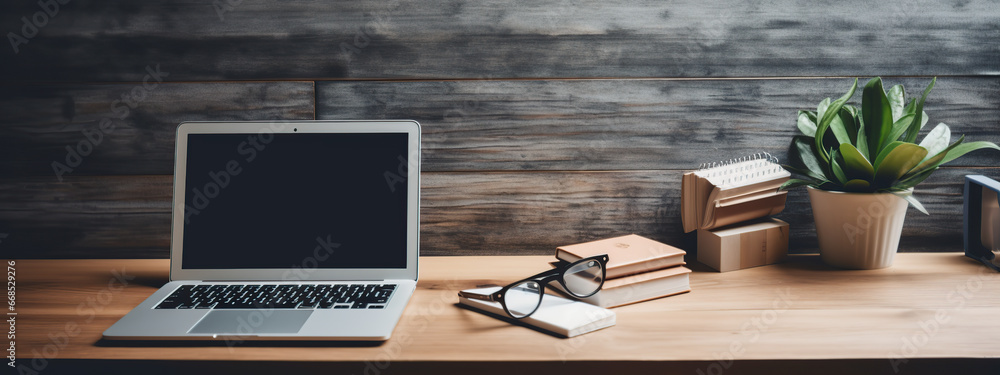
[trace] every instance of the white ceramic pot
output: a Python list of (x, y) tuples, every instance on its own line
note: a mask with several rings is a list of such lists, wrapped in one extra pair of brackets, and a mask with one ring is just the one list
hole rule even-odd
[[(891, 193), (848, 193), (827, 191), (808, 187), (822, 260), (832, 266), (851, 269), (877, 269), (891, 266), (898, 246), (908, 204), (905, 200)], [(905, 193), (912, 194), (912, 189)]]

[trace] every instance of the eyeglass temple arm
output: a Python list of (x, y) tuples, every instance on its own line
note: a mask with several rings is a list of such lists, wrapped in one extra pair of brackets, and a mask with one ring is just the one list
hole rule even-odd
[(561, 266), (560, 268), (556, 268), (542, 272), (532, 276), (526, 278), (518, 282), (518, 283), (523, 281), (532, 280), (537, 280), (547, 276), (551, 276), (558, 275), (562, 270)]
[(483, 294), (465, 291), (461, 291), (457, 294), (461, 297), (478, 300), (489, 301), (496, 301), (493, 296), (493, 294)]

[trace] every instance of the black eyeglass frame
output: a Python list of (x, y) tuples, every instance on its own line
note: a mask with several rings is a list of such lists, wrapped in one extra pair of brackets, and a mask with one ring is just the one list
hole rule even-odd
[[(553, 281), (558, 281), (565, 292), (576, 298), (586, 298), (592, 296), (597, 293), (602, 289), (606, 276), (607, 264), (609, 258), (607, 254), (598, 255), (581, 259), (571, 263), (564, 264), (556, 268), (522, 279), (503, 287), (498, 291), (491, 294), (483, 294), (460, 291), (458, 296), (472, 299), (499, 302), (509, 317), (516, 319), (523, 319), (533, 314), (541, 304), (541, 300), (545, 293), (545, 286)], [(601, 279), (600, 284), (592, 293), (585, 295), (578, 295), (570, 290), (567, 286), (565, 280), (565, 273), (576, 265), (591, 261), (598, 261), (601, 266)], [(528, 281), (536, 281), (539, 285), (539, 290), (538, 301), (532, 311), (520, 317), (515, 316), (508, 308), (505, 299), (508, 289)]]

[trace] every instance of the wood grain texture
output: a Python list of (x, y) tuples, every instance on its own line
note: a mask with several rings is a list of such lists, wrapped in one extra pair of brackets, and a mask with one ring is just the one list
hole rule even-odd
[[(0, 170), (4, 176), (48, 176), (57, 181), (53, 163), (61, 163), (73, 170), (62, 175), (123, 174), (172, 174), (176, 128), (182, 121), (197, 121), (314, 119), (313, 82), (260, 82), (256, 83), (167, 83), (145, 86), (141, 84), (85, 85), (28, 85), (0, 86), (0, 110), (5, 114), (0, 123)], [(67, 147), (86, 153), (78, 160), (71, 157)], [(101, 121), (109, 121), (110, 131), (101, 131)]]
[[(244, 344), (120, 344), (99, 340), (103, 331), (167, 281), (167, 260), (39, 260), (18, 262), (18, 347), (22, 364), (37, 355), (69, 322), (80, 328), (50, 360), (58, 366), (63, 361), (89, 366), (122, 366), (122, 361), (142, 361), (198, 372), (206, 361), (215, 368), (220, 362), (251, 361), (273, 369), (280, 362), (290, 369), (311, 364), (313, 370), (334, 369), (361, 374), (368, 363), (387, 364), (392, 371), (415, 368), (438, 373), (442, 368), (487, 369), (487, 373), (527, 373), (551, 367), (631, 373), (681, 369), (686, 373), (704, 372), (724, 354), (736, 361), (731, 373), (774, 373), (794, 367), (804, 373), (886, 373), (892, 370), (889, 358), (905, 355), (911, 361), (896, 363), (904, 374), (953, 370), (948, 364), (980, 374), (998, 362), (1000, 328), (995, 318), (1000, 311), (1000, 275), (959, 254), (900, 254), (893, 268), (863, 271), (838, 271), (822, 264), (816, 256), (792, 256), (787, 263), (726, 273), (696, 271), (690, 275), (692, 293), (616, 308), (616, 326), (571, 339), (561, 339), (455, 306), (457, 291), (485, 283), (507, 283), (544, 268), (553, 255), (533, 257), (423, 257), (419, 285), (391, 339), (380, 346), (359, 346), (348, 343), (260, 345)], [(921, 339), (922, 327), (940, 318), (931, 337)], [(922, 340), (918, 350), (909, 351), (904, 340)], [(124, 362), (138, 367), (144, 363)]]
[[(0, 77), (5, 81), (133, 81), (146, 65), (160, 63), (171, 73), (170, 80), (334, 79), (349, 78), (412, 78), (675, 77), (721, 77), (891, 75), (979, 75), (1000, 73), (1000, 30), (997, 26), (998, 5), (995, 1), (929, 2), (875, 2), (856, 0), (818, 4), (789, 0), (655, 2), (649, 0), (474, 2), (462, 0), (402, 1), (321, 1), (271, 2), (260, 0), (200, 2), (78, 0), (64, 5), (16, 54), (10, 43), (3, 44)], [(30, 17), (41, 10), (35, 2), (22, 1), (5, 3), (0, 29), (19, 33), (24, 25), (20, 17)]]
[[(317, 119), (382, 118), (411, 118), (422, 122), (424, 171), (523, 170), (617, 170), (694, 169), (701, 163), (738, 157), (765, 150), (786, 161), (787, 148), (793, 135), (799, 134), (795, 124), (797, 111), (812, 109), (825, 97), (840, 97), (852, 85), (849, 79), (772, 80), (596, 80), (548, 81), (372, 82), (317, 82)], [(954, 134), (967, 134), (967, 139), (1000, 142), (1000, 120), (994, 115), (1000, 106), (1000, 78), (940, 78), (925, 107), (931, 119), (924, 134), (940, 121), (950, 125)], [(949, 164), (961, 166), (997, 166), (1000, 152), (979, 151)], [(931, 79), (886, 79), (886, 85), (903, 84), (912, 97), (923, 90)], [(859, 91), (852, 102), (859, 106), (861, 95)]]
[[(624, 170), (689, 169), (699, 164), (765, 150), (785, 160), (786, 148), (797, 131), (794, 124), (797, 110), (813, 108), (822, 98), (839, 95), (851, 85), (849, 79), (735, 80), (627, 80), (407, 82), (319, 82), (316, 91), (316, 113), (320, 119), (360, 119), (413, 118), (423, 123), (423, 171), (530, 170)], [(0, 168), (7, 175), (53, 175), (52, 161), (66, 162), (67, 148), (85, 140), (82, 130), (96, 130), (100, 119), (109, 118), (116, 128), (72, 174), (171, 174), (173, 170), (174, 129), (180, 121), (197, 120), (311, 119), (313, 105), (312, 82), (236, 83), (166, 84), (156, 87), (132, 109), (118, 102), (123, 94), (132, 92), (136, 85), (55, 85), (0, 87), (0, 108), (11, 115), (0, 120)], [(970, 139), (1000, 142), (999, 121), (993, 114), (1000, 105), (1000, 78), (941, 78), (927, 103), (932, 124), (948, 122), (956, 134), (966, 134)], [(951, 163), (958, 166), (996, 166), (1000, 152), (980, 151)], [(903, 83), (914, 95), (928, 83), (930, 79), (888, 79), (887, 84)], [(124, 107), (130, 110), (123, 119), (117, 116)]]
[[(646, 171), (538, 172), (429, 172), (422, 175), (421, 255), (477, 255), (552, 254), (557, 246), (635, 233), (695, 252), (694, 236), (682, 234), (679, 203), (681, 170), (652, 170)], [(0, 180), (0, 196), (5, 197), (0, 209), (0, 233), (8, 233), (2, 244), (4, 253), (17, 258), (167, 258), (169, 253), (171, 176), (74, 176), (61, 184), (48, 177)], [(931, 213), (930, 217), (909, 209), (899, 251), (962, 251), (962, 190), (964, 174), (978, 173), (1000, 180), (1000, 170), (993, 168), (943, 168), (917, 188), (916, 195)], [(811, 208), (804, 189), (791, 191), (786, 210), (777, 216), (791, 224), (790, 251), (794, 253), (814, 252), (817, 246)]]

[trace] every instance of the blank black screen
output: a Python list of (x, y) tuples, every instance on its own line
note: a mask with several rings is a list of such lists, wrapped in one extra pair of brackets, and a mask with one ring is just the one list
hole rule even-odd
[(396, 133), (334, 134), (284, 134), (188, 134), (183, 243), (183, 267), (189, 269), (294, 268), (406, 268), (407, 208), (407, 134)]

